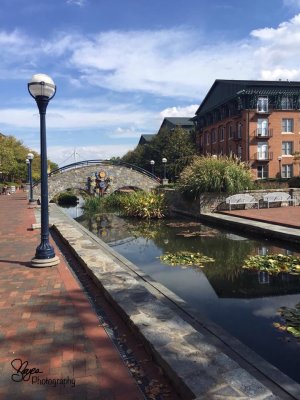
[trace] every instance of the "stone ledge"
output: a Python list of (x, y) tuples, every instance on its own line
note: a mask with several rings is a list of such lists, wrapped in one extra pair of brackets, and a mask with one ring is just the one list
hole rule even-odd
[(271, 390), (216, 347), (202, 334), (181, 318), (171, 309), (153, 294), (148, 291), (140, 278), (134, 275), (118, 260), (110, 249), (91, 233), (87, 233), (83, 227), (60, 212), (55, 212), (54, 227), (62, 239), (71, 249), (81, 263), (86, 268), (105, 295), (113, 304), (132, 328), (142, 339), (149, 350), (161, 366), (180, 394), (186, 399), (219, 399), (220, 395), (228, 399), (258, 399), (262, 400), (291, 399), (300, 399), (300, 396), (284, 394), (278, 387), (278, 393)]

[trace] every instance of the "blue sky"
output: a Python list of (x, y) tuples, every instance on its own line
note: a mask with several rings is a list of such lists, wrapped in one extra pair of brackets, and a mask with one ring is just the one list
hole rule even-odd
[(164, 117), (171, 116), (192, 116), (215, 79), (258, 79), (275, 80), (279, 79), (300, 80), (300, 0), (171, 0), (0, 0), (0, 132), (16, 137), (33, 150), (39, 151), (39, 119), (36, 104), (27, 91), (27, 83), (34, 73), (45, 73), (51, 76), (57, 86), (57, 92), (47, 109), (47, 129), (48, 157), (60, 165), (74, 161), (71, 153), (77, 152), (77, 160), (103, 158), (122, 155), (135, 147), (141, 134), (156, 133)]

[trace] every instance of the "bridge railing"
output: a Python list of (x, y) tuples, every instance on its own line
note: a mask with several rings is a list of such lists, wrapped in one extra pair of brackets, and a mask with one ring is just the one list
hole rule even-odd
[[(97, 159), (95, 160), (88, 160), (76, 162), (59, 168), (50, 172), (48, 175), (50, 177), (57, 174), (64, 172), (68, 170), (75, 169), (78, 167), (82, 167), (87, 166), (100, 164), (103, 165), (109, 165), (122, 166), (132, 170), (134, 170), (147, 176), (157, 181), (158, 182), (160, 182), (160, 180), (157, 176), (142, 168), (136, 165), (120, 161), (102, 160)], [(39, 181), (34, 183), (34, 186), (38, 185)]]

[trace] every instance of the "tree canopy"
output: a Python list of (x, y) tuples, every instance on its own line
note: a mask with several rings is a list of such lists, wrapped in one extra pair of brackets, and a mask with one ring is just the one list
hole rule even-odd
[(122, 161), (137, 165), (151, 172), (152, 169), (150, 163), (151, 159), (155, 161), (155, 175), (162, 177), (163, 175), (163, 169), (162, 158), (167, 158), (167, 177), (172, 180), (176, 179), (185, 166), (189, 164), (196, 152), (196, 148), (193, 134), (180, 127), (177, 127), (173, 130), (164, 129), (148, 143), (143, 145), (139, 145), (133, 150), (128, 152), (123, 156)]
[[(25, 161), (27, 157), (28, 153), (32, 153), (34, 157), (32, 164), (32, 176), (34, 181), (40, 179), (40, 155), (36, 152), (31, 150), (27, 147), (23, 145), (21, 141), (12, 136), (4, 136), (0, 135), (0, 179), (3, 181), (21, 181), (25, 182), (27, 179), (27, 166)], [(57, 165), (49, 160), (48, 163), (51, 170), (56, 169)]]

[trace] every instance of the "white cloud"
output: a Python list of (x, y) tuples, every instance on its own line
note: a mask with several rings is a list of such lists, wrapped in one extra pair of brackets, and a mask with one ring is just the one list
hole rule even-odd
[[(67, 129), (98, 128), (109, 127), (116, 129), (121, 126), (122, 129), (133, 124), (144, 128), (152, 121), (155, 116), (154, 112), (148, 112), (142, 109), (126, 108), (121, 105), (119, 109), (116, 104), (114, 109), (105, 109), (102, 111), (89, 110), (74, 108), (64, 110), (52, 107), (47, 113), (47, 126), (52, 129), (64, 130)], [(39, 126), (39, 116), (37, 111), (33, 107), (20, 109), (14, 108), (0, 109), (0, 125), (28, 128), (35, 128)]]
[(86, 0), (66, 0), (66, 3), (70, 5), (74, 5), (82, 7), (83, 6), (86, 4)]
[(160, 116), (163, 118), (170, 117), (192, 117), (194, 116), (197, 109), (198, 109), (199, 105), (197, 105), (193, 104), (193, 105), (182, 107), (178, 106), (177, 108), (176, 106), (167, 108), (163, 110), (160, 112)]
[(280, 79), (296, 80), (300, 79), (300, 66), (298, 61), (300, 56), (300, 13), (288, 21), (279, 24), (277, 28), (265, 28), (252, 31), (251, 35), (259, 41), (258, 45), (254, 53), (254, 58), (257, 62), (257, 66), (260, 72), (260, 77), (267, 80)]
[(126, 129), (119, 127), (113, 131), (109, 136), (115, 139), (122, 138), (122, 139), (127, 138), (139, 138), (141, 134), (145, 133), (135, 127), (130, 127)]

